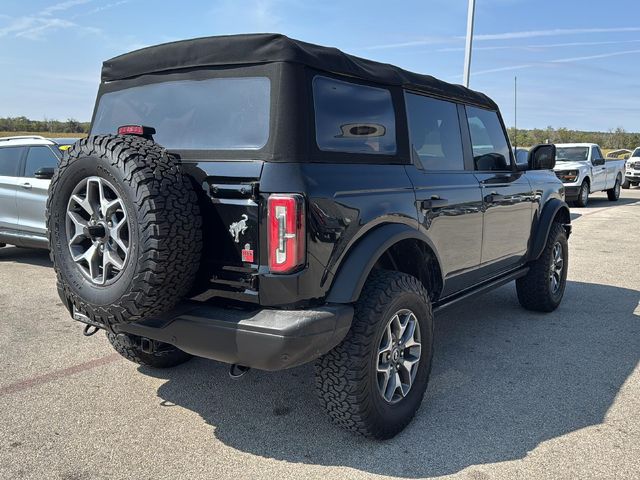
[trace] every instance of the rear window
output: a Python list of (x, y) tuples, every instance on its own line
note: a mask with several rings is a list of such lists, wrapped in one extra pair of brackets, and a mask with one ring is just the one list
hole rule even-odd
[(313, 80), (313, 90), (317, 145), (320, 150), (338, 152), (392, 155), (396, 153), (396, 138), (395, 115), (390, 91), (382, 88), (361, 85), (316, 75)]
[(270, 106), (270, 80), (266, 77), (235, 77), (200, 80), (171, 81), (134, 87), (104, 94), (100, 99), (92, 128), (92, 134), (114, 134), (119, 126), (132, 124), (153, 127), (156, 131), (155, 140), (166, 148), (180, 150), (258, 150), (265, 146), (269, 138)]

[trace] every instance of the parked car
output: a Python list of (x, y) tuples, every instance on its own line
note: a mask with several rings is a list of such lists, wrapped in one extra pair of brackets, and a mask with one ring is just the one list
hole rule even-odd
[(316, 385), (321, 404), (338, 425), (373, 438), (389, 438), (403, 429), (415, 414), (427, 387), (433, 352), (433, 311), (515, 280), (518, 299), (525, 308), (549, 313), (562, 301), (567, 276), (570, 215), (561, 183), (554, 174), (555, 146), (542, 144), (529, 150), (527, 163), (517, 168), (497, 104), (483, 94), (429, 77), (274, 34), (204, 38), (167, 44), (136, 51), (105, 61), (90, 134), (67, 151), (52, 181), (47, 216), (52, 257), (62, 301), (74, 319), (86, 324), (86, 335), (103, 328), (115, 350), (133, 362), (156, 367), (173, 367), (194, 355), (231, 363), (230, 373), (237, 378), (249, 369), (278, 370), (316, 361)]
[(630, 157), (626, 162), (625, 167), (625, 178), (621, 188), (627, 189), (631, 186), (637, 186), (640, 182), (640, 147), (634, 150)]
[(50, 140), (54, 142), (57, 146), (59, 150), (64, 152), (64, 151), (68, 149), (76, 142), (81, 138), (79, 137), (75, 138), (69, 137), (62, 137), (58, 138), (51, 138)]
[(598, 145), (587, 143), (567, 143), (565, 144), (556, 144), (556, 165), (554, 169), (558, 178), (565, 184), (565, 197), (568, 202), (574, 202), (577, 207), (586, 207), (590, 193), (601, 191), (606, 191), (610, 201), (618, 201), (620, 194), (620, 190), (624, 177), (625, 160), (605, 159)]
[(17, 136), (13, 137), (0, 138), (0, 247), (9, 244), (26, 247), (48, 248), (45, 221), (45, 208), (50, 180), (62, 154), (54, 142), (39, 136)]

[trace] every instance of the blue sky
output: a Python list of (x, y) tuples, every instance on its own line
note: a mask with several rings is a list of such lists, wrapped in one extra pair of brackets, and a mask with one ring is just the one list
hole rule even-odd
[[(280, 32), (302, 40), (340, 48), (349, 53), (389, 63), (456, 83), (462, 83), (467, 0), (364, 1), (260, 0), (154, 0), (2, 0), (0, 20), (0, 116), (65, 119), (71, 117), (85, 121), (90, 118), (103, 60), (136, 48), (174, 40), (220, 34), (256, 32)], [(477, 0), (476, 21), (471, 87), (486, 93), (499, 102), (507, 125), (513, 125), (513, 78), (518, 75), (518, 126), (528, 128), (552, 126), (588, 130), (605, 130), (620, 126), (630, 131), (640, 131), (640, 3), (636, 0), (612, 0), (601, 2), (570, 0)]]

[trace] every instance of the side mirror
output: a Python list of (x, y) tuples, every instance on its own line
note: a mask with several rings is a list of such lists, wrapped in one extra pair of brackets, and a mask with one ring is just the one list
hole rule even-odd
[(52, 178), (54, 174), (54, 168), (50, 167), (43, 167), (39, 169), (34, 173), (35, 178), (40, 179), (45, 179), (47, 180)]
[(605, 159), (603, 158), (599, 158), (597, 159), (593, 159), (592, 162), (593, 165), (596, 166), (604, 165), (605, 163)]
[(542, 144), (532, 147), (529, 151), (527, 164), (529, 169), (534, 170), (551, 170), (555, 167), (556, 161), (556, 147), (552, 144)]

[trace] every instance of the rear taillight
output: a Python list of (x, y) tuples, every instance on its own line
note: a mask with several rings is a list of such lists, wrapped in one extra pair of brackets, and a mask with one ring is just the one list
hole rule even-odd
[(268, 230), (269, 268), (272, 273), (289, 273), (297, 269), (305, 263), (305, 247), (306, 241), (305, 232), (304, 198), (299, 194), (274, 194), (268, 198)]

